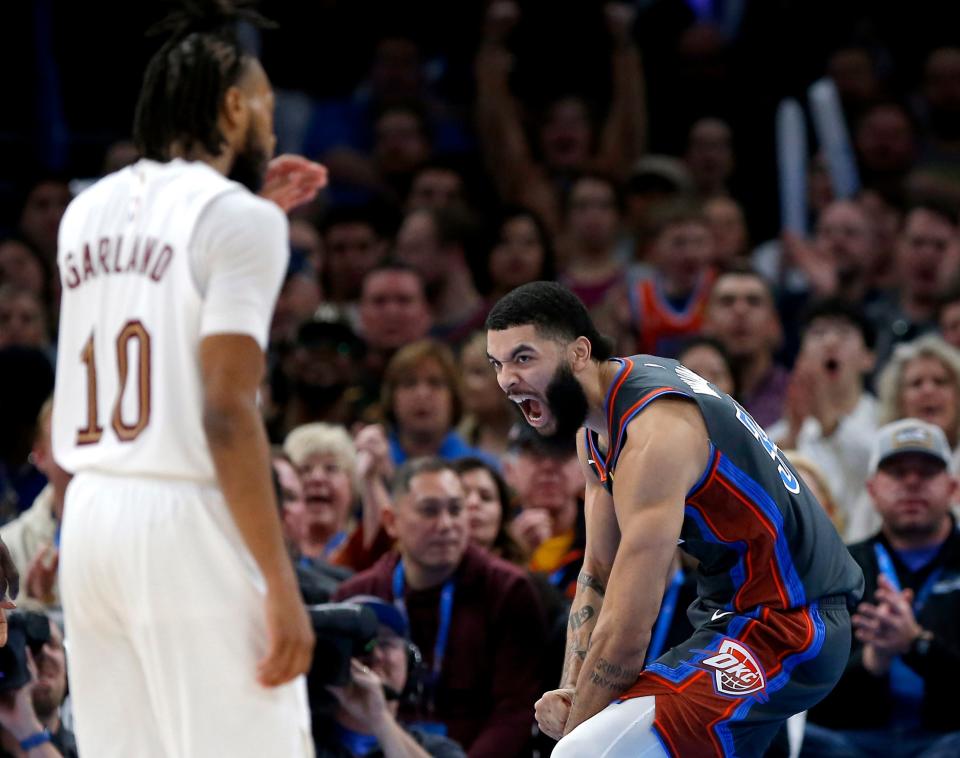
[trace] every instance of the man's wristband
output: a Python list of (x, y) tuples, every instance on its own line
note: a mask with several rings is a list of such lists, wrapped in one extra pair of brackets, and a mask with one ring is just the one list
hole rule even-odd
[(28, 751), (46, 743), (52, 742), (52, 735), (47, 729), (43, 729), (19, 742), (20, 748), (24, 751)]

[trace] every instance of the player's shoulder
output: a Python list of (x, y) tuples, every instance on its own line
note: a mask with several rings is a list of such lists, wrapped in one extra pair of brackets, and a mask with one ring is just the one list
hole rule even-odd
[(251, 192), (244, 187), (234, 182), (230, 182), (232, 191), (227, 191), (221, 196), (217, 198), (216, 204), (222, 212), (228, 212), (241, 215), (243, 223), (250, 224), (266, 223), (286, 225), (287, 220), (286, 215), (274, 202), (265, 199)]
[(285, 213), (273, 202), (256, 195), (237, 183), (224, 179), (227, 184), (223, 192), (212, 200), (205, 214), (207, 222), (212, 224), (227, 223), (233, 228), (255, 234), (282, 233), (285, 237), (288, 223)]
[(90, 207), (101, 206), (106, 203), (119, 192), (124, 191), (129, 185), (132, 174), (132, 167), (128, 166), (109, 174), (93, 182), (74, 196), (68, 207), (67, 212), (76, 212)]

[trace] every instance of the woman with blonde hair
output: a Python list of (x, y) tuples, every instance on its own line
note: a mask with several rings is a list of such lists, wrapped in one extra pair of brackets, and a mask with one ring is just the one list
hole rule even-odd
[(960, 351), (950, 345), (938, 335), (928, 334), (909, 342), (898, 345), (879, 378), (879, 421), (880, 425), (904, 418), (918, 418), (942, 428), (954, 452), (954, 460), (956, 464), (960, 445)]
[[(905, 418), (914, 418), (926, 421), (941, 428), (954, 451), (954, 468), (960, 459), (960, 352), (934, 333), (897, 346), (878, 379), (879, 425)], [(870, 537), (880, 529), (881, 521), (867, 493), (863, 491), (848, 526), (847, 535), (853, 541)]]
[[(298, 548), (300, 556), (310, 561), (329, 561), (359, 569), (366, 565), (355, 565), (356, 555), (372, 548), (379, 531), (380, 511), (389, 498), (384, 483), (392, 472), (387, 443), (382, 427), (373, 426), (364, 427), (353, 440), (342, 426), (317, 422), (299, 426), (291, 431), (284, 440), (283, 451), (296, 469), (303, 485), (304, 503)], [(352, 518), (361, 505), (357, 522)], [(350, 558), (343, 560), (345, 552)]]

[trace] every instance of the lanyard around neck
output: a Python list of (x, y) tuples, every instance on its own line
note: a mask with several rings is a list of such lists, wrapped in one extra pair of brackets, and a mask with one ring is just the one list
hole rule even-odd
[[(444, 584), (441, 592), (439, 610), (439, 623), (434, 650), (432, 665), (432, 684), (436, 685), (439, 679), (451, 627), (455, 585), (454, 578), (450, 577)], [(393, 588), (394, 604), (404, 615), (409, 620), (404, 599), (405, 577), (402, 557), (396, 567), (393, 574)]]
[[(894, 564), (890, 554), (880, 541), (874, 543), (874, 550), (879, 570), (891, 583), (898, 592), (903, 589)], [(940, 577), (942, 572), (940, 567), (932, 571), (915, 596), (913, 604), (913, 610), (915, 615), (920, 612), (932, 591), (933, 587)]]

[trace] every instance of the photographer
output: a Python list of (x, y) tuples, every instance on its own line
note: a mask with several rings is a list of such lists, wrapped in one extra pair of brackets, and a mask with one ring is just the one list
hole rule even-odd
[[(8, 646), (23, 645), (23, 657), (29, 677), (27, 683), (17, 689), (0, 690), (0, 758), (77, 758), (77, 751), (74, 736), (60, 721), (60, 708), (67, 692), (67, 677), (62, 633), (57, 625), (42, 614), (18, 614), (22, 617), (33, 617), (23, 625), (27, 629), (25, 641), (12, 631)], [(3, 681), (16, 681), (17, 677), (8, 671), (6, 662), (3, 666)]]
[(410, 642), (407, 622), (399, 610), (376, 597), (359, 595), (345, 601), (367, 606), (375, 613), (379, 622), (379, 631), (371, 651), (360, 660), (354, 658), (351, 662), (351, 683), (343, 687), (328, 687), (339, 704), (334, 715), (337, 727), (326, 744), (317, 744), (317, 755), (321, 758), (352, 758), (359, 755), (368, 758), (465, 758), (458, 744), (447, 738), (416, 727), (404, 727), (397, 720), (399, 701), (408, 685), (408, 679), (412, 674), (410, 662), (417, 658)]

